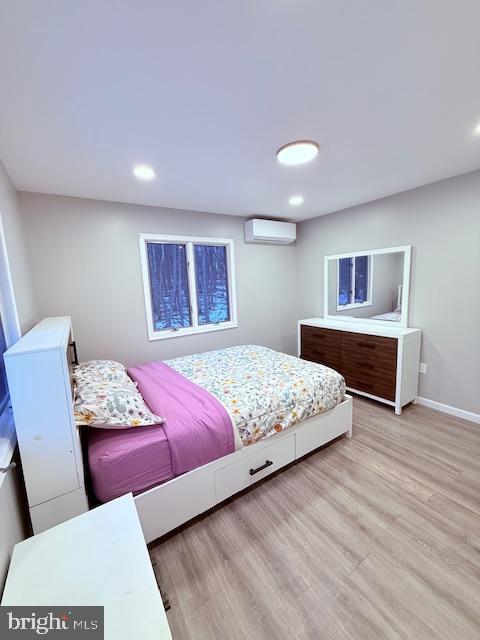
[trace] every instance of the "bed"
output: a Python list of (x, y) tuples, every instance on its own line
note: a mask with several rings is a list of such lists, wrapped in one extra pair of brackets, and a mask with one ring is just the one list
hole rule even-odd
[(130, 378), (122, 363), (101, 360), (78, 363), (70, 316), (45, 318), (8, 350), (5, 359), (33, 531), (38, 533), (78, 515), (97, 504), (86, 478), (90, 473), (100, 498), (106, 499), (132, 491), (146, 541), (151, 542), (334, 439), (352, 433), (352, 399), (344, 392), (343, 379), (337, 373), (316, 364), (257, 347), (245, 346), (163, 362), (150, 363), (129, 369)]
[(385, 321), (400, 322), (401, 320), (401, 311), (396, 310), (394, 311), (385, 313), (377, 315), (371, 317), (371, 319), (383, 320)]
[(342, 376), (330, 368), (255, 345), (243, 345), (235, 347), (130, 368), (128, 372), (152, 411), (167, 418), (164, 425), (123, 430), (91, 429), (88, 436), (88, 461), (93, 488), (98, 500), (105, 502), (131, 491), (135, 496), (210, 463), (228, 458), (261, 442), (277, 442), (279, 434), (333, 409), (345, 401), (345, 382)]

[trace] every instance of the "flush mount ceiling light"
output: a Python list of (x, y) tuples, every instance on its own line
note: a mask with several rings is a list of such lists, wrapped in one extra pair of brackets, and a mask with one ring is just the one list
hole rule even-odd
[(295, 195), (291, 197), (290, 196), (289, 203), (292, 206), (298, 206), (302, 204), (304, 200), (303, 196), (299, 195)]
[(312, 141), (304, 140), (299, 141), (295, 141), (282, 146), (277, 152), (277, 157), (280, 163), (287, 165), (299, 165), (310, 161), (317, 156), (319, 149), (318, 144)]
[(155, 176), (155, 172), (150, 166), (146, 165), (136, 165), (133, 169), (133, 174), (139, 179), (145, 181), (152, 180)]

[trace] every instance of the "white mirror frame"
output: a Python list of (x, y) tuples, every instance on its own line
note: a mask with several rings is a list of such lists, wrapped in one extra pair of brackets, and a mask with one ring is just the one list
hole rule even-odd
[[(381, 249), (367, 250), (352, 252), (334, 255), (324, 256), (324, 317), (327, 319), (350, 322), (398, 327), (408, 327), (409, 309), (410, 281), (411, 259), (411, 245), (392, 247)], [(390, 321), (366, 318), (357, 318), (345, 315), (333, 315), (328, 313), (328, 286), (329, 282), (328, 273), (328, 265), (329, 261), (344, 258), (371, 255), (385, 254), (388, 253), (404, 253), (404, 259), (403, 278), (402, 301), (402, 309), (399, 323)]]

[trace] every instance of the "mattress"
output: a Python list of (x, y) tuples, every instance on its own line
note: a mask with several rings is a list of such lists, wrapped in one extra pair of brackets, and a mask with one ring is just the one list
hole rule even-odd
[(105, 502), (130, 492), (137, 494), (157, 485), (167, 481), (174, 477), (168, 440), (162, 425), (158, 425), (150, 427), (139, 427), (123, 430), (115, 430), (90, 428), (88, 435), (88, 458), (90, 475), (95, 495), (101, 502)]
[[(230, 417), (233, 428), (241, 446), (251, 444), (334, 407), (342, 401), (345, 393), (345, 381), (339, 373), (327, 367), (255, 345), (244, 345), (165, 361), (161, 367), (152, 366), (162, 375), (166, 365), (198, 389), (205, 390), (219, 401)], [(138, 494), (175, 476), (172, 461), (173, 442), (168, 441), (168, 419), (164, 426), (143, 427), (124, 430), (91, 429), (88, 440), (88, 459), (93, 488), (98, 499), (104, 502), (129, 492)], [(162, 392), (155, 399), (155, 411), (162, 416)], [(174, 417), (177, 421), (185, 414), (183, 405)], [(150, 365), (143, 365), (128, 371), (132, 372)], [(177, 385), (167, 388), (172, 393)], [(170, 401), (166, 414), (172, 409)], [(183, 419), (188, 420), (188, 411)]]
[(290, 427), (315, 415), (333, 408), (342, 401), (345, 391), (345, 380), (339, 373), (328, 367), (256, 345), (243, 345), (169, 360), (164, 362), (190, 380), (208, 391), (222, 403), (230, 414), (244, 445), (248, 445)]

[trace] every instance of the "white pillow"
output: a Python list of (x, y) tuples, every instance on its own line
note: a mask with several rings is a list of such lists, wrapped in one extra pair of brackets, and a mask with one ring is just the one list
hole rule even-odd
[(86, 379), (77, 381), (74, 409), (76, 424), (80, 426), (88, 426), (109, 429), (125, 429), (133, 427), (158, 425), (164, 422), (163, 418), (152, 413), (138, 390), (130, 379), (128, 383), (121, 383), (90, 380)]
[(130, 382), (133, 383), (127, 373), (126, 368), (123, 364), (112, 360), (89, 360), (81, 363), (74, 368), (73, 372), (74, 380), (77, 382), (90, 380), (96, 382), (102, 382), (126, 383)]

